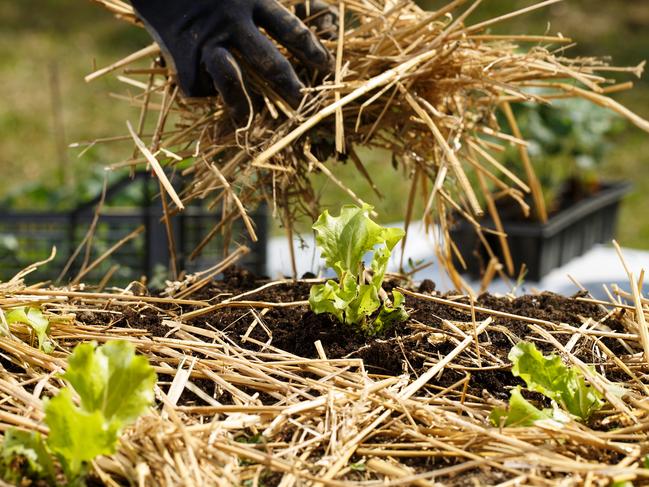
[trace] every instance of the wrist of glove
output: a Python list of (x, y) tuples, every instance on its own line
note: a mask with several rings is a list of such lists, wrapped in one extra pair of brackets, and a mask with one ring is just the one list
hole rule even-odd
[[(261, 29), (307, 66), (325, 73), (333, 69), (333, 59), (312, 31), (297, 17), (275, 0), (193, 0), (189, 2), (178, 0), (132, 0), (133, 7), (164, 52), (166, 60), (173, 64), (181, 90), (188, 97), (212, 96), (219, 92), (236, 123), (242, 124), (249, 118), (256, 95), (249, 90), (248, 70), (252, 70), (291, 106), (297, 107), (302, 99), (302, 84), (290, 62), (285, 58)], [(308, 4), (298, 6), (295, 12), (303, 18), (312, 20), (317, 29), (330, 37), (336, 33), (337, 14), (323, 2), (311, 0)]]

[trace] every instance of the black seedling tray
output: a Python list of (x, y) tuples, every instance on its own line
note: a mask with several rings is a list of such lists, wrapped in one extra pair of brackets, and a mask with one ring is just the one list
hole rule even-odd
[[(574, 258), (584, 254), (596, 244), (610, 242), (614, 237), (620, 202), (630, 189), (630, 183), (613, 183), (606, 185), (597, 193), (554, 215), (544, 224), (536, 222), (511, 222), (503, 221), (503, 227), (508, 236), (509, 246), (517, 273), (525, 263), (527, 270), (525, 277), (527, 281), (539, 281), (552, 270), (562, 266)], [(480, 276), (489, 262), (489, 258), (472, 225), (465, 221), (459, 221), (452, 230), (450, 234), (467, 264), (467, 272), (473, 276)], [(495, 253), (503, 261), (497, 236), (485, 232), (485, 236)], [(493, 221), (487, 219), (482, 222), (483, 227), (494, 229)]]

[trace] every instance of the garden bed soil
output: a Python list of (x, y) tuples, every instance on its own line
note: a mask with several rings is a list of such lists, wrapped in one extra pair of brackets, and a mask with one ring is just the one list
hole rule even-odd
[[(129, 339), (157, 370), (159, 396), (157, 405), (121, 440), (129, 454), (106, 458), (94, 467), (117, 480), (134, 481), (136, 466), (146, 462), (154, 485), (179, 485), (177, 460), (201, 463), (193, 474), (199, 485), (205, 485), (203, 475), (234, 475), (235, 484), (278, 485), (294, 475), (306, 484), (320, 476), (324, 464), (342, 482), (395, 480), (408, 475), (421, 475), (447, 486), (495, 485), (524, 474), (530, 450), (535, 452), (535, 479), (545, 479), (548, 485), (574, 477), (576, 469), (602, 468), (601, 480), (610, 481), (608, 470), (626, 461), (627, 447), (607, 439), (615, 428), (633, 427), (632, 417), (644, 418), (636, 407), (646, 385), (629, 380), (629, 367), (645, 378), (632, 312), (622, 305), (601, 306), (580, 296), (566, 297), (549, 293), (515, 298), (483, 294), (472, 305), (468, 296), (438, 293), (430, 280), (415, 286), (389, 279), (386, 290), (403, 287), (410, 318), (382, 337), (366, 338), (326, 315), (314, 315), (306, 304), (313, 279), (275, 281), (259, 280), (245, 271), (230, 271), (223, 280), (212, 282), (182, 300), (143, 295), (50, 291), (51, 334), (58, 347), (52, 357), (43, 356), (27, 330), (17, 327), (15, 339), (0, 338), (0, 387), (19, 389), (0, 409), (20, 421), (9, 424), (34, 428), (41, 422), (39, 397), (49, 397), (64, 384), (57, 377), (67, 355), (79, 341)], [(524, 384), (511, 374), (510, 349), (521, 340), (531, 341), (546, 353), (560, 353), (567, 362), (577, 357), (602, 379), (621, 385), (632, 395), (623, 407), (634, 408), (629, 417), (608, 404), (584, 423), (571, 422), (562, 432), (540, 428), (494, 428), (488, 417), (494, 407), (506, 405), (512, 387)], [(524, 396), (540, 408), (551, 406), (540, 394), (523, 390)], [(646, 435), (628, 430), (628, 447), (646, 443)], [(636, 464), (621, 469), (619, 475), (644, 476)], [(571, 465), (557, 471), (555, 450)], [(7, 295), (11, 299), (39, 291), (35, 288)], [(503, 441), (514, 449), (499, 457)], [(100, 473), (90, 483), (102, 484)], [(192, 439), (182, 436), (191, 429)]]
[[(366, 337), (327, 314), (316, 315), (305, 305), (271, 308), (259, 313), (247, 308), (231, 307), (214, 311), (191, 320), (191, 326), (220, 331), (237, 345), (257, 351), (272, 346), (300, 357), (319, 358), (315, 342), (320, 342), (328, 359), (362, 359), (368, 373), (381, 376), (393, 376), (406, 373), (418, 376), (438, 360), (452, 351), (463, 337), (449, 330), (447, 323), (455, 324), (470, 334), (472, 318), (471, 311), (425, 300), (425, 296), (435, 296), (470, 305), (469, 298), (450, 293), (443, 296), (435, 290), (434, 282), (427, 280), (412, 289), (423, 296), (406, 298), (406, 306), (409, 312), (409, 320), (396, 326), (382, 337)], [(468, 377), (467, 393), (480, 396), (486, 393), (499, 400), (508, 400), (510, 388), (524, 383), (512, 375), (507, 356), (517, 341), (530, 339), (529, 323), (513, 318), (494, 317), (489, 313), (475, 312), (475, 321), (480, 322), (491, 315), (498, 330), (490, 332), (487, 341), (481, 340), (480, 346), (493, 356), (481, 367), (474, 364), (447, 369), (430, 387), (444, 389)], [(588, 319), (601, 319), (608, 315), (599, 305), (580, 299), (582, 293), (568, 298), (550, 292), (513, 298), (483, 294), (476, 299), (474, 306), (555, 323), (563, 323), (578, 328)], [(218, 302), (263, 287), (269, 281), (257, 280), (247, 270), (229, 272), (225, 280), (212, 282), (191, 299)], [(130, 326), (146, 329), (152, 336), (161, 337), (170, 335), (170, 328), (162, 323), (161, 316), (152, 309), (122, 308), (121, 320), (106, 323), (104, 314), (79, 316), (81, 320), (93, 325)], [(311, 280), (290, 281), (286, 280), (248, 295), (243, 299), (271, 303), (294, 303), (308, 300)], [(578, 347), (573, 353), (587, 363), (596, 363), (591, 349)], [(603, 338), (603, 343), (615, 352), (626, 353), (620, 344), (613, 339)], [(607, 316), (606, 325), (613, 330), (625, 330), (622, 324), (613, 316)], [(534, 338), (538, 348), (544, 351), (555, 351), (554, 346)], [(567, 343), (572, 334), (555, 335), (562, 344)], [(401, 283), (392, 280), (385, 285), (388, 291)], [(194, 311), (190, 306), (175, 310), (179, 314)], [(257, 316), (263, 324), (250, 328)], [(207, 393), (213, 393), (213, 386)]]

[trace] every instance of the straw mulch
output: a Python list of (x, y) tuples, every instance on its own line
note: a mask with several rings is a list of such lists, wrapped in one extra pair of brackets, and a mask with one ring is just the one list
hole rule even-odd
[[(264, 314), (274, 307), (293, 306), (306, 311), (304, 303), (272, 303), (255, 301), (257, 291), (211, 300), (141, 296), (126, 291), (107, 293), (26, 286), (20, 278), (0, 285), (1, 310), (20, 305), (41, 306), (51, 321), (51, 336), (59, 344), (51, 356), (31, 346), (33, 340), (25, 326), (12, 326), (10, 336), (0, 336), (0, 432), (12, 427), (43, 431), (42, 398), (54, 395), (63, 385), (57, 375), (64, 370), (66, 357), (77, 342), (127, 339), (154, 364), (158, 377), (156, 407), (125, 432), (117, 455), (97, 459), (92, 469), (104, 485), (198, 486), (221, 485), (538, 485), (609, 485), (610, 481), (637, 480), (639, 486), (649, 482), (649, 472), (642, 463), (649, 448), (646, 432), (649, 427), (648, 339), (646, 331), (649, 300), (641, 298), (633, 275), (634, 295), (612, 290), (630, 302), (603, 303), (599, 319), (583, 315), (583, 324), (570, 325), (477, 308), (484, 321), (464, 321), (419, 323), (417, 334), (401, 340), (441, 340), (452, 344), (449, 353), (429, 357), (422, 375), (381, 376), (368, 373), (359, 359), (329, 360), (321, 347), (319, 359), (306, 359), (274, 348), (272, 336), (264, 343), (248, 338), (244, 348), (200, 320), (189, 323), (187, 317), (203, 315), (207, 309), (235, 307), (249, 308), (249, 327), (264, 326)], [(490, 340), (494, 333), (506, 333), (512, 344), (521, 339), (537, 341), (583, 371), (591, 384), (605, 394), (608, 403), (586, 426), (573, 421), (565, 425), (546, 420), (531, 428), (494, 428), (488, 421), (489, 412), (499, 403), (487, 389), (481, 394), (466, 392), (469, 379), (486, 371), (508, 371), (506, 351), (497, 352)], [(411, 299), (433, 300), (450, 309), (471, 308), (454, 298), (409, 293)], [(155, 337), (147, 331), (143, 319), (152, 313), (159, 316), (168, 333)], [(451, 371), (465, 373), (465, 378), (445, 388), (437, 385)], [(96, 326), (90, 316), (107, 315), (112, 326)], [(610, 392), (613, 381), (627, 390), (622, 400)], [(503, 320), (519, 325), (504, 329)], [(126, 324), (118, 319), (128, 312)]]
[[(346, 191), (351, 201), (362, 202), (336, 175), (337, 161), (326, 158), (338, 151), (378, 195), (392, 188), (377, 188), (356, 150), (360, 147), (380, 147), (390, 150), (402, 176), (413, 180), (405, 220), (420, 216), (430, 223), (439, 222), (440, 247), (435, 249), (459, 289), (463, 284), (450, 259), (455, 251), (447, 232), (451, 213), (474, 223), (485, 213), (495, 220), (505, 261), (493, 271), (515, 273), (494, 201), (511, 197), (541, 222), (548, 217), (541, 191), (510, 106), (519, 101), (546, 103), (565, 97), (580, 97), (615, 111), (648, 132), (649, 123), (606, 96), (631, 87), (631, 83), (616, 84), (608, 75), (626, 72), (641, 76), (643, 64), (635, 68), (615, 68), (598, 59), (569, 59), (564, 52), (572, 40), (557, 35), (492, 35), (489, 29), (511, 18), (561, 1), (548, 0), (509, 14), (473, 25), (468, 22), (481, 2), (452, 1), (437, 11), (424, 11), (411, 0), (327, 0), (342, 11), (339, 40), (322, 41), (336, 56), (336, 73), (321, 80), (300, 68), (301, 77), (308, 86), (300, 109), (292, 110), (252, 73), (254, 89), (264, 93), (266, 105), (244, 128), (235, 131), (220, 99), (186, 99), (177, 91), (172, 72), (152, 61), (148, 66), (141, 61), (160, 55), (155, 44), (88, 76), (88, 81), (117, 70), (124, 72), (117, 77), (127, 85), (128, 95), (118, 95), (142, 110), (138, 125), (126, 136), (109, 140), (136, 139), (138, 150), (134, 159), (112, 165), (116, 168), (150, 163), (161, 180), (165, 206), (168, 194), (177, 203), (168, 210), (199, 200), (222, 209), (222, 219), (195, 250), (194, 255), (215, 235), (225, 231), (234, 219), (243, 218), (251, 238), (257, 238), (247, 213), (264, 199), (289, 232), (300, 217), (313, 222), (320, 211), (310, 176), (321, 172)], [(162, 167), (174, 168), (185, 158), (191, 158), (181, 171), (191, 182), (177, 191), (164, 175)], [(129, 5), (120, 0), (96, 0), (126, 21), (138, 23)], [(520, 149), (520, 168), (504, 168), (498, 161), (498, 154), (511, 144)], [(421, 198), (426, 211), (421, 215), (412, 214), (414, 199)], [(505, 126), (499, 126), (496, 114), (504, 114)], [(290, 9), (295, 0), (284, 0)], [(489, 252), (495, 256), (481, 232)]]

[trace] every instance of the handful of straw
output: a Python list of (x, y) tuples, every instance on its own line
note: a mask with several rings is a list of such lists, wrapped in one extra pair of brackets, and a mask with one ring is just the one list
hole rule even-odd
[[(436, 11), (424, 11), (411, 0), (330, 0), (340, 11), (339, 39), (323, 42), (336, 56), (336, 72), (319, 85), (309, 84), (306, 69), (301, 75), (307, 86), (301, 106), (294, 111), (259, 79), (253, 79), (254, 88), (264, 94), (265, 106), (245, 128), (233, 128), (220, 98), (185, 99), (176, 87), (173, 73), (154, 61), (149, 69), (127, 68), (131, 63), (160, 53), (155, 44), (89, 76), (89, 80), (126, 66), (125, 75), (145, 75), (145, 81), (122, 75), (119, 79), (142, 91), (129, 100), (142, 108), (139, 126), (130, 132), (139, 149), (135, 158), (117, 166), (151, 164), (162, 181), (163, 203), (169, 194), (178, 208), (197, 200), (207, 200), (210, 206), (222, 205), (222, 217), (195, 252), (241, 217), (254, 241), (256, 234), (246, 212), (266, 199), (289, 232), (299, 217), (317, 218), (319, 206), (310, 176), (321, 171), (358, 203), (363, 201), (336, 176), (335, 161), (325, 159), (334, 151), (350, 160), (371, 188), (380, 193), (356, 151), (358, 147), (382, 148), (391, 151), (394, 161), (413, 176), (406, 221), (413, 219), (412, 204), (420, 191), (426, 203), (423, 218), (440, 231), (436, 251), (458, 288), (465, 287), (453, 265), (453, 254), (458, 254), (448, 233), (451, 214), (471, 221), (493, 260), (496, 254), (485, 238), (479, 220), (487, 212), (495, 223), (504, 260), (497, 272), (515, 273), (495, 203), (498, 198), (514, 198), (527, 214), (526, 194), (531, 193), (535, 217), (543, 222), (547, 217), (541, 190), (510, 104), (525, 101), (548, 103), (558, 98), (580, 97), (616, 112), (648, 132), (649, 123), (606, 95), (631, 87), (632, 83), (616, 84), (605, 73), (625, 71), (641, 76), (643, 64), (635, 68), (611, 68), (599, 59), (562, 57), (562, 49), (550, 50), (572, 42), (563, 36), (493, 35), (487, 32), (491, 26), (561, 0), (548, 0), (490, 20), (471, 25), (468, 21), (480, 3), (455, 0)], [(175, 167), (188, 158), (192, 161), (181, 170), (191, 181), (177, 195), (161, 167)], [(523, 179), (499, 162), (497, 154), (512, 144), (519, 149)], [(138, 23), (130, 6), (120, 0), (97, 0), (126, 21)], [(155, 117), (155, 132), (145, 138), (142, 131), (148, 117)], [(496, 115), (501, 111), (509, 127), (500, 127)], [(290, 9), (297, 2), (285, 0)]]

